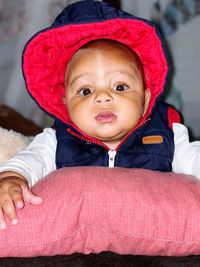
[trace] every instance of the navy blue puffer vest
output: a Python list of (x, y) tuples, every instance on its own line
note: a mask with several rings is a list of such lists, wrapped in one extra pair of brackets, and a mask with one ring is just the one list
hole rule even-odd
[[(172, 163), (174, 151), (174, 140), (173, 132), (169, 126), (167, 112), (169, 106), (165, 103), (161, 102), (154, 110), (152, 114), (151, 119), (136, 130), (128, 137), (118, 149), (116, 155), (114, 165), (115, 167), (136, 168), (140, 168), (163, 171), (164, 172), (168, 172), (172, 170)], [(58, 169), (63, 167), (72, 166), (108, 166), (109, 159), (108, 150), (104, 147), (82, 139), (82, 135), (71, 127), (57, 119), (55, 124), (57, 141), (56, 164)], [(70, 128), (74, 135), (68, 130)]]

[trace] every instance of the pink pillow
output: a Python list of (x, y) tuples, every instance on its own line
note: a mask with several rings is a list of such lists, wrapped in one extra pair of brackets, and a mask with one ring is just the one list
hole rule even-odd
[(94, 167), (73, 167), (58, 170), (39, 182), (32, 190), (45, 199), (41, 206), (33, 206), (26, 204), (24, 209), (18, 212), (20, 223), (15, 226), (10, 226), (5, 230), (0, 231), (0, 257), (25, 257), (45, 255), (70, 254), (75, 252), (88, 253), (98, 253), (102, 251), (112, 251), (120, 254), (155, 255), (172, 255), (176, 256), (183, 255), (200, 254), (200, 187), (197, 180), (191, 176), (137, 169)]

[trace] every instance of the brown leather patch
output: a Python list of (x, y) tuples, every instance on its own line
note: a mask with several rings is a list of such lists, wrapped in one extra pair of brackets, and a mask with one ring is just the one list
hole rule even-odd
[(142, 143), (145, 144), (159, 144), (163, 143), (163, 137), (161, 136), (146, 136), (142, 138)]

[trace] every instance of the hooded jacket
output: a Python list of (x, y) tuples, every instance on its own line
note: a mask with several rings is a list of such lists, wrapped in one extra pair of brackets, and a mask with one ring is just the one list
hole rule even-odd
[[(56, 164), (58, 169), (67, 166), (85, 166), (89, 165), (108, 166), (112, 167), (117, 166), (131, 168), (133, 167), (164, 171), (170, 171), (174, 153), (174, 146), (172, 126), (172, 122), (179, 122), (179, 115), (173, 108), (160, 100), (162, 96), (168, 79), (169, 71), (164, 43), (156, 26), (147, 20), (135, 17), (125, 12), (116, 9), (107, 3), (89, 0), (87, 1), (80, 1), (66, 7), (63, 11), (56, 19), (52, 26), (41, 31), (32, 37), (25, 46), (23, 53), (23, 72), (28, 92), (38, 105), (42, 109), (55, 119), (55, 124), (57, 141)], [(124, 44), (132, 49), (137, 53), (141, 60), (143, 65), (146, 83), (146, 88), (150, 88), (151, 96), (149, 107), (145, 115), (139, 122), (137, 126), (128, 133), (118, 146), (115, 151), (111, 150), (98, 140), (91, 137), (82, 132), (74, 125), (62, 100), (65, 94), (64, 81), (66, 66), (71, 57), (80, 47), (89, 42), (98, 39), (109, 39), (117, 41)]]

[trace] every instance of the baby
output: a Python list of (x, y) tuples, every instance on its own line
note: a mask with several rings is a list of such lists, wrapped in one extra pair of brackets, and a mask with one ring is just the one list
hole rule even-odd
[(140, 59), (134, 51), (117, 42), (109, 40), (98, 40), (88, 44), (79, 49), (72, 57), (67, 66), (65, 86), (66, 90), (66, 95), (63, 100), (68, 110), (70, 117), (73, 122), (81, 131), (90, 136), (99, 140), (110, 149), (115, 150), (127, 133), (135, 127), (146, 112), (149, 104), (150, 96), (150, 90), (145, 88), (143, 69)]
[[(200, 151), (198, 146), (189, 143), (186, 127), (179, 123), (179, 115), (174, 109), (160, 100), (168, 70), (160, 40), (147, 23), (124, 13), (119, 16), (120, 23), (115, 19), (119, 11), (103, 2), (83, 1), (74, 4), (67, 8), (62, 15), (69, 19), (67, 11), (72, 15), (74, 7), (76, 17), (80, 15), (77, 10), (84, 14), (83, 9), (93, 12), (97, 6), (104, 11), (98, 14), (112, 13), (113, 18), (96, 23), (94, 18), (93, 23), (83, 24), (72, 23), (63, 27), (63, 21), (59, 30), (58, 24), (60, 17), (56, 19), (55, 28), (42, 31), (41, 36), (44, 32), (46, 36), (37, 40), (37, 36), (28, 43), (23, 54), (23, 66), (26, 83), (29, 92), (43, 109), (56, 119), (54, 129), (48, 128), (36, 137), (26, 150), (21, 152), (0, 167), (0, 229), (7, 228), (5, 217), (6, 214), (13, 225), (19, 223), (15, 210), (23, 208), (25, 202), (37, 205), (42, 203), (42, 199), (32, 193), (30, 188), (39, 180), (56, 169), (71, 166), (100, 166), (134, 168), (142, 168), (154, 170), (190, 173), (200, 177), (198, 169)], [(64, 42), (74, 42), (73, 46), (68, 45)], [(36, 46), (42, 44), (43, 51)], [(54, 38), (60, 38), (58, 43)], [(191, 161), (191, 152), (194, 157)], [(94, 22), (94, 27), (89, 29)], [(59, 45), (62, 40), (63, 46)], [(74, 36), (76, 40), (72, 40)]]

